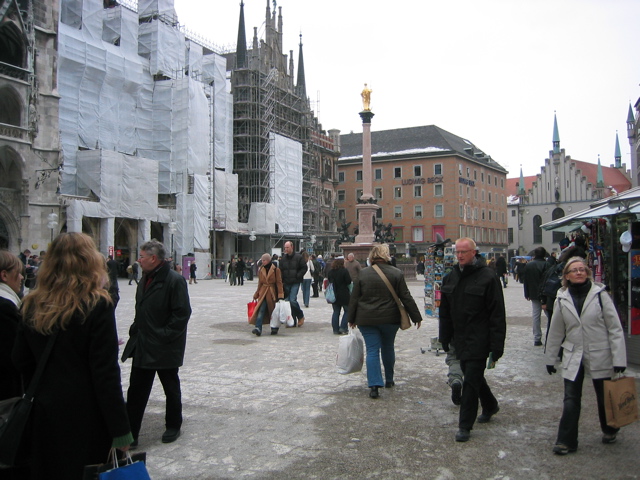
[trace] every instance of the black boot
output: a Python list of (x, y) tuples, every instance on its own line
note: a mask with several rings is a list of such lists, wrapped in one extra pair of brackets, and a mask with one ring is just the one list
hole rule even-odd
[(369, 396), (374, 399), (377, 398), (379, 398), (379, 393), (378, 389), (379, 387), (375, 386), (377, 387), (370, 387), (370, 392)]

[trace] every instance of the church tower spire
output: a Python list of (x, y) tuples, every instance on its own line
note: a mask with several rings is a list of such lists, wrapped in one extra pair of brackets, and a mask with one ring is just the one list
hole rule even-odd
[(518, 195), (525, 195), (525, 188), (523, 172), (522, 167), (520, 169), (520, 180), (518, 188)]
[(560, 140), (557, 122), (557, 118), (555, 112), (554, 113), (554, 119), (553, 140), (553, 153), (555, 154), (559, 154), (560, 152)]
[(247, 68), (247, 47), (245, 27), (244, 10), (244, 4), (241, 0), (240, 7), (240, 12), (238, 30), (236, 53), (236, 68)]
[(300, 33), (299, 53), (298, 64), (297, 80), (296, 85), (296, 92), (299, 96), (305, 100), (307, 96), (306, 91), (306, 84), (304, 66), (303, 53), (302, 34)]
[(603, 172), (600, 159), (600, 155), (598, 155), (597, 174), (596, 188), (604, 188), (604, 181)]
[(615, 164), (615, 168), (621, 168), (621, 153), (619, 141), (618, 133), (616, 130), (615, 155), (614, 153)]

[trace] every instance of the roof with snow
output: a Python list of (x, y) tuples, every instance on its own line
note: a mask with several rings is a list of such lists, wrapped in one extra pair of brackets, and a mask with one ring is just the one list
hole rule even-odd
[[(453, 134), (434, 125), (423, 126), (371, 132), (371, 145), (372, 161), (396, 158), (407, 158), (419, 156), (441, 156), (445, 154), (457, 155), (485, 166), (507, 173), (506, 169), (499, 164), (470, 141)], [(341, 152), (340, 162), (347, 161), (360, 161), (362, 157), (362, 133), (352, 133), (340, 136)]]

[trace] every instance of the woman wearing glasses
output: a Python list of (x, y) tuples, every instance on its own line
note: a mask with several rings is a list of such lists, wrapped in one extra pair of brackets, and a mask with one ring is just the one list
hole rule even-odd
[(623, 331), (618, 315), (612, 300), (603, 285), (592, 281), (592, 273), (585, 260), (579, 257), (573, 257), (568, 260), (563, 271), (562, 287), (558, 292), (553, 311), (547, 343), (547, 370), (550, 375), (557, 371), (554, 366), (562, 348), (562, 355), (560, 368), (564, 381), (564, 396), (563, 411), (558, 430), (557, 440), (552, 452), (560, 455), (575, 452), (578, 446), (578, 428), (581, 405), (582, 388), (585, 372), (590, 373), (596, 394), (598, 412), (602, 433), (602, 442), (606, 444), (614, 443), (619, 429), (607, 426), (604, 403), (603, 383), (605, 379), (610, 379), (613, 373), (622, 373), (626, 367), (626, 354)]

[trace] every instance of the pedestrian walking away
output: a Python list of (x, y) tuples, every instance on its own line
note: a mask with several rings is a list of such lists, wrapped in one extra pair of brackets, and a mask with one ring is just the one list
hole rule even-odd
[[(262, 328), (265, 317), (269, 319), (275, 307), (277, 301), (284, 298), (284, 290), (282, 282), (281, 272), (271, 261), (271, 255), (268, 253), (264, 253), (261, 259), (261, 265), (258, 271), (258, 286), (252, 298), (258, 302), (249, 323), (255, 325), (252, 333), (259, 337), (262, 333)], [(271, 326), (271, 335), (277, 335), (279, 327)]]
[(537, 247), (534, 251), (534, 259), (525, 265), (523, 276), (524, 280), (524, 295), (527, 301), (531, 301), (532, 307), (532, 326), (534, 346), (542, 346), (541, 314), (542, 310), (539, 294), (543, 279), (547, 270), (552, 266), (545, 260), (547, 253), (544, 247)]
[(573, 257), (567, 261), (563, 271), (562, 287), (558, 292), (547, 342), (547, 370), (550, 375), (557, 372), (555, 366), (562, 346), (563, 351), (559, 369), (564, 379), (564, 397), (562, 414), (559, 425), (556, 443), (553, 449), (554, 454), (563, 455), (576, 451), (578, 447), (578, 432), (583, 382), (586, 373), (591, 377), (596, 396), (598, 416), (602, 433), (602, 444), (613, 444), (616, 440), (619, 429), (607, 425), (604, 401), (604, 380), (610, 379), (614, 373), (623, 373), (627, 365), (624, 332), (612, 300), (602, 284), (593, 281), (591, 270), (582, 257)]
[[(477, 417), (478, 423), (487, 423), (499, 410), (498, 402), (487, 383), (484, 375), (488, 357), (493, 365), (503, 355), (506, 332), (506, 315), (502, 288), (494, 271), (476, 259), (476, 245), (473, 239), (466, 237), (457, 239), (455, 252), (458, 262), (450, 273), (443, 278), (439, 325), (439, 338), (445, 351), (449, 352), (451, 342), (455, 342), (455, 350), (463, 372), (463, 384), (458, 426), (455, 440), (459, 442), (467, 442)], [(482, 413), (478, 416), (478, 402), (482, 408)]]
[[(366, 360), (367, 380), (370, 391), (369, 396), (375, 399), (379, 397), (379, 387), (392, 388), (395, 384), (395, 338), (400, 325), (400, 311), (394, 297), (384, 281), (373, 266), (377, 266), (386, 277), (409, 315), (412, 322), (419, 328), (422, 321), (421, 313), (409, 291), (404, 276), (400, 270), (390, 264), (391, 260), (387, 244), (380, 244), (372, 247), (368, 258), (372, 266), (362, 269), (353, 287), (348, 310), (348, 323), (351, 328), (358, 327), (364, 337), (366, 348)], [(384, 365), (384, 380), (380, 362)]]
[(162, 437), (163, 444), (173, 442), (179, 437), (183, 420), (179, 371), (184, 359), (187, 334), (187, 326), (191, 313), (191, 309), (186, 280), (178, 273), (170, 269), (165, 260), (165, 246), (156, 240), (150, 240), (141, 246), (139, 259), (143, 275), (136, 292), (135, 318), (129, 330), (129, 338), (122, 355), (122, 361), (132, 358), (132, 363), (127, 399), (127, 408), (135, 446), (138, 441), (144, 414), (156, 373), (160, 379), (166, 396), (165, 431)]
[(105, 260), (89, 236), (81, 233), (61, 233), (51, 244), (39, 272), (38, 286), (25, 297), (23, 304), (24, 321), (20, 323), (12, 357), (16, 366), (28, 380), (33, 375), (38, 362), (50, 340), (53, 345), (35, 395), (27, 431), (25, 432), (27, 461), (30, 469), (30, 479), (81, 479), (85, 465), (104, 463), (112, 447), (126, 450), (133, 441), (122, 392), (120, 370), (117, 360), (118, 342), (113, 302), (104, 286), (107, 275)]
[(190, 277), (189, 284), (192, 284), (192, 282), (196, 284), (198, 283), (196, 279), (196, 276), (197, 266), (195, 261), (191, 261), (190, 268)]
[[(344, 334), (348, 333), (348, 308), (350, 300), (350, 293), (349, 286), (352, 281), (349, 271), (345, 267), (345, 263), (344, 259), (336, 259), (332, 264), (328, 276), (329, 283), (333, 285), (333, 289), (335, 294), (335, 300), (332, 305), (333, 309), (332, 322), (333, 334)], [(342, 319), (340, 319), (340, 312), (343, 311)]]

